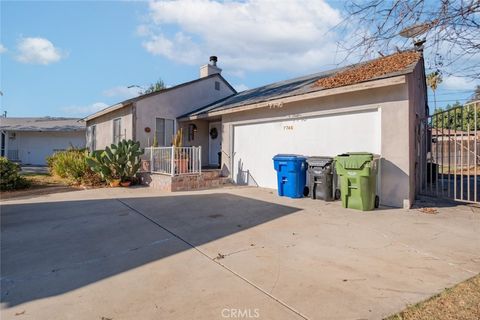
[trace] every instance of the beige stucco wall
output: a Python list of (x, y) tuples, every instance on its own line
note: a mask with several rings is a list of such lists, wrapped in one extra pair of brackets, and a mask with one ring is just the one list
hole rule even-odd
[[(91, 144), (88, 138), (89, 127), (96, 124), (96, 149), (103, 149), (113, 142), (113, 119), (122, 118), (122, 134), (124, 134), (125, 138), (140, 141), (142, 147), (146, 147), (152, 144), (155, 131), (156, 118), (162, 118), (175, 120), (180, 116), (226, 97), (234, 93), (232, 89), (218, 76), (214, 76), (209, 78), (170, 90), (160, 94), (150, 96), (117, 110), (87, 121), (87, 147)], [(215, 90), (215, 82), (220, 82), (220, 90)], [(150, 133), (145, 132), (146, 127), (150, 127)], [(208, 139), (206, 145), (208, 153)], [(207, 125), (207, 135), (208, 133), (208, 123)], [(201, 142), (203, 147), (205, 142)], [(178, 130), (178, 123), (176, 127)]]
[(123, 138), (128, 139), (132, 139), (133, 118), (132, 113), (132, 105), (120, 109), (101, 116), (97, 118), (87, 121), (87, 147), (90, 147), (90, 143), (88, 135), (89, 127), (96, 125), (96, 149), (99, 150), (103, 149), (113, 143), (113, 120), (121, 117), (121, 126)]
[[(148, 142), (152, 143), (155, 130), (155, 118), (175, 119), (187, 113), (231, 95), (233, 92), (217, 75), (188, 85), (177, 89), (143, 99), (135, 103), (136, 112), (135, 133), (136, 140), (140, 141), (142, 147), (148, 146)], [(220, 90), (215, 90), (215, 81), (220, 82)], [(145, 132), (146, 126), (151, 129), (150, 133)]]
[(425, 146), (420, 135), (419, 125), (421, 120), (428, 116), (426, 108), (426, 102), (425, 77), (423, 60), (420, 60), (413, 72), (407, 76), (410, 116), (410, 132), (413, 133), (409, 136), (410, 154), (412, 155), (410, 158), (410, 184), (412, 187), (410, 190), (410, 195), (412, 199), (417, 195), (421, 184), (421, 174), (420, 163), (426, 163), (426, 160), (420, 161), (422, 156), (425, 160), (426, 154)]
[[(209, 122), (205, 120), (196, 120), (194, 121), (181, 122), (180, 126), (183, 130), (183, 142), (184, 146), (193, 146), (197, 147), (202, 146), (202, 165), (207, 166), (208, 164), (209, 140)], [(197, 132), (194, 134), (194, 138), (192, 141), (188, 141), (188, 128), (189, 124), (195, 124), (197, 128)]]
[(223, 171), (231, 173), (232, 133), (234, 124), (240, 122), (254, 121), (269, 119), (276, 120), (309, 116), (324, 113), (342, 111), (348, 112), (357, 109), (379, 109), (381, 114), (381, 154), (382, 158), (381, 165), (381, 172), (379, 193), (382, 204), (397, 207), (408, 206), (414, 199), (410, 177), (412, 173), (410, 158), (410, 136), (412, 132), (409, 103), (408, 88), (406, 83), (385, 87), (354, 92), (284, 104), (282, 108), (264, 108), (222, 115), (222, 150), (227, 156), (223, 157), (222, 164)]

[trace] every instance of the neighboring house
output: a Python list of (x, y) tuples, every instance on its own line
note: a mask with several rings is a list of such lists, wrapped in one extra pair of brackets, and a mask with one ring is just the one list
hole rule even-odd
[(182, 116), (179, 120), (185, 128), (197, 127), (194, 139), (185, 143), (192, 145), (202, 145), (210, 163), (215, 163), (218, 151), (222, 151), (222, 171), (236, 183), (271, 188), (277, 188), (276, 173), (273, 168), (272, 156), (282, 153), (291, 153), (312, 156), (333, 156), (347, 152), (363, 151), (375, 153), (382, 157), (379, 174), (378, 192), (381, 204), (398, 207), (410, 207), (415, 198), (419, 157), (425, 154), (417, 128), (418, 120), (428, 115), (424, 63), (420, 52), (409, 51), (384, 57), (356, 65), (275, 83), (242, 92)]
[(46, 165), (46, 158), (55, 152), (68, 149), (70, 147), (85, 148), (85, 124), (81, 119), (71, 118), (56, 118), (52, 117), (34, 118), (18, 118), (8, 117), (6, 118), (0, 118), (1, 142), (1, 156), (5, 156), (9, 159), (20, 163), (23, 165)]
[(152, 146), (156, 134), (159, 146), (170, 146), (174, 133), (178, 130), (177, 117), (219, 100), (232, 95), (236, 93), (235, 89), (221, 76), (221, 69), (216, 66), (217, 57), (210, 57), (210, 63), (201, 67), (199, 79), (177, 85), (160, 91), (142, 95), (122, 102), (100, 111), (85, 118), (87, 126), (87, 147), (93, 150), (103, 149), (111, 144), (123, 139), (131, 139), (140, 141), (142, 147)]

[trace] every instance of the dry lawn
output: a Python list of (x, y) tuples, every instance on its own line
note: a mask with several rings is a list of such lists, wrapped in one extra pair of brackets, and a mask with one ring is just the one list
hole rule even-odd
[(386, 318), (386, 320), (467, 320), (480, 319), (480, 274), (451, 288), (447, 289), (441, 293), (425, 301), (409, 307), (403, 311), (395, 315)]
[(25, 173), (21, 175), (31, 182), (31, 186), (25, 189), (22, 189), (10, 191), (4, 191), (0, 192), (0, 198), (3, 199), (31, 196), (70, 191), (74, 190), (78, 190), (80, 188), (69, 185), (68, 181), (61, 178), (44, 173)]

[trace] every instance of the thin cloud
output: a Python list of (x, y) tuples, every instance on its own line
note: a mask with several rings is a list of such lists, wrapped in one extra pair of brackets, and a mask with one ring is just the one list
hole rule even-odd
[(66, 113), (70, 115), (78, 115), (85, 116), (95, 112), (99, 111), (108, 107), (108, 104), (101, 102), (95, 102), (90, 105), (82, 106), (70, 106), (62, 108), (61, 110)]
[(117, 86), (103, 91), (103, 95), (107, 97), (114, 97), (124, 99), (128, 99), (139, 95), (140, 91), (140, 89), (136, 87), (129, 88), (128, 86)]
[(26, 38), (22, 38), (18, 43), (17, 48), (18, 52), (17, 59), (19, 62), (31, 64), (38, 64), (47, 65), (51, 63), (57, 62), (62, 59), (63, 56), (60, 50), (54, 46), (52, 42), (45, 38), (33, 37), (28, 37)]
[(7, 48), (0, 43), (0, 54), (1, 54), (7, 51)]
[(233, 86), (237, 92), (239, 92), (244, 91), (249, 89), (249, 87), (247, 85), (243, 84), (237, 84), (233, 85)]
[(440, 88), (442, 89), (449, 90), (453, 90), (464, 91), (471, 90), (473, 91), (477, 85), (480, 85), (480, 81), (478, 80), (473, 80), (468, 78), (462, 77), (453, 76), (449, 76), (444, 78), (442, 83), (440, 84)]

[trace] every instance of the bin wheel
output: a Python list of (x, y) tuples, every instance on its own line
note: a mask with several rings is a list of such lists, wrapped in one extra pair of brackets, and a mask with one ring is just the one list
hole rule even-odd
[(306, 197), (308, 197), (309, 193), (309, 187), (307, 187), (305, 186), (303, 191), (303, 195)]
[(341, 197), (341, 191), (338, 189), (335, 190), (335, 194), (334, 196), (335, 200), (339, 200)]
[(379, 208), (379, 198), (377, 194), (375, 197), (374, 207), (376, 208)]

